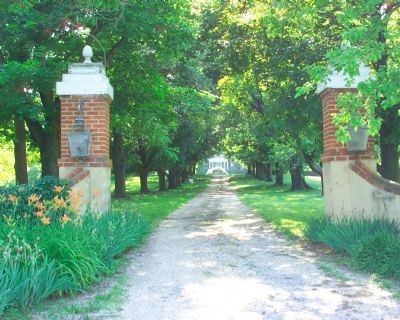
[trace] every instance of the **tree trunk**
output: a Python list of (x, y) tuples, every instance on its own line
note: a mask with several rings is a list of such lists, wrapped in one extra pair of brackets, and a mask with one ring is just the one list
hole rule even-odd
[(193, 164), (192, 165), (191, 175), (194, 175), (192, 176), (196, 175), (196, 167), (197, 163), (196, 162)]
[(385, 143), (385, 139), (381, 139), (381, 145), (380, 143), (381, 153), (381, 159), (380, 174), (385, 178), (396, 182), (400, 182), (399, 160), (399, 156), (398, 145)]
[(252, 165), (251, 167), (251, 165), (247, 165), (247, 175), (253, 175)]
[(140, 193), (144, 194), (149, 193), (148, 182), (148, 171), (145, 169), (141, 169), (139, 174), (140, 176)]
[[(398, 104), (389, 109), (384, 109), (380, 104), (381, 110), (377, 113), (383, 120), (380, 131), (381, 164), (380, 169), (381, 175), (385, 178), (396, 182), (400, 182), (399, 153), (399, 143), (393, 143), (398, 141), (398, 129), (400, 125), (400, 120), (398, 116), (400, 109), (400, 104)], [(388, 66), (388, 52), (386, 49), (384, 53), (374, 66), (375, 70), (383, 71), (387, 72)], [(384, 29), (383, 27), (378, 34), (378, 40), (383, 46), (387, 46), (386, 32), (387, 24)], [(385, 22), (388, 23), (388, 18)]]
[(265, 165), (261, 162), (256, 162), (256, 174), (255, 176), (257, 179), (264, 180), (266, 179), (266, 170)]
[(42, 176), (46, 176), (50, 175), (58, 177), (59, 175), (59, 170), (57, 161), (60, 156), (60, 136), (61, 132), (60, 115), (60, 102), (58, 98), (54, 99), (54, 94), (51, 90), (47, 92), (40, 92), (41, 99), (45, 112), (45, 128), (38, 121), (34, 121), (28, 118), (25, 119), (32, 138), (39, 147), (40, 153), (42, 172)]
[(323, 175), (320, 176), (321, 180), (321, 194), (323, 197), (324, 193), (324, 182)]
[(173, 170), (169, 170), (169, 173), (167, 177), (168, 177), (168, 189), (175, 189), (177, 188), (176, 181)]
[(298, 166), (294, 166), (296, 167), (290, 168), (291, 184), (291, 189), (292, 191), (297, 190), (303, 190), (304, 188), (304, 179), (303, 177), (301, 168)]
[(291, 179), (291, 191), (298, 190), (310, 189), (310, 188), (305, 181), (305, 179), (303, 173), (303, 158), (300, 153), (297, 153), (293, 155), (289, 161), (289, 167)]
[(24, 184), (28, 183), (27, 159), (26, 148), (26, 141), (25, 124), (24, 120), (15, 115), (14, 118), (15, 137), (13, 143), (14, 141), (14, 148), (15, 166), (14, 164), (15, 172), (15, 178), (17, 184)]
[(159, 182), (159, 191), (166, 191), (167, 189), (166, 185), (165, 170), (161, 169), (158, 169), (157, 171)]
[(279, 164), (276, 164), (276, 176), (275, 185), (279, 186), (283, 186), (284, 184), (283, 178), (284, 176), (284, 172), (282, 168)]
[(269, 182), (273, 181), (272, 180), (272, 169), (270, 163), (267, 163), (266, 168), (266, 180)]
[(188, 176), (189, 178), (188, 171), (186, 168), (182, 170), (181, 173), (181, 179), (182, 183), (184, 183), (188, 181)]
[(111, 149), (111, 156), (113, 163), (114, 174), (115, 180), (115, 189), (114, 194), (116, 198), (124, 198), (127, 196), (126, 191), (126, 167), (124, 147), (124, 141), (122, 133), (115, 131), (113, 133), (113, 141)]
[(179, 187), (180, 185), (180, 170), (177, 168), (173, 168), (169, 170), (168, 181), (168, 188), (171, 189), (175, 189)]

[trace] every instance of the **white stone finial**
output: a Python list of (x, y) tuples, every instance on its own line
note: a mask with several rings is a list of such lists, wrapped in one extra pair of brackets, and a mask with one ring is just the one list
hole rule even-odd
[(92, 48), (88, 45), (86, 45), (83, 49), (82, 54), (85, 60), (84, 59), (84, 63), (92, 63), (91, 59), (93, 56), (93, 52)]

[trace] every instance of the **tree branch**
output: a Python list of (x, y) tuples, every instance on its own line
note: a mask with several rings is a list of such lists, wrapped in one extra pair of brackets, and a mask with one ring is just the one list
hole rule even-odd
[(322, 167), (314, 162), (314, 158), (317, 150), (314, 149), (312, 153), (311, 154), (307, 154), (303, 149), (302, 152), (303, 156), (310, 168), (316, 173), (321, 176), (323, 175)]
[(103, 19), (99, 19), (96, 24), (96, 25), (91, 31), (88, 38), (87, 39), (86, 43), (87, 45), (91, 45), (93, 41), (94, 41), (96, 37), (101, 31), (104, 26), (104, 22)]
[(106, 56), (106, 62), (105, 60), (106, 65), (110, 65), (109, 64), (113, 57), (115, 53), (118, 49), (119, 48), (128, 40), (128, 37), (126, 36), (122, 36), (112, 47), (107, 53)]

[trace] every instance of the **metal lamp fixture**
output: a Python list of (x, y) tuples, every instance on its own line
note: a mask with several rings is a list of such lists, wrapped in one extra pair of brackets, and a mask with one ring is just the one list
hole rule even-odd
[(91, 134), (85, 126), (85, 122), (83, 117), (83, 113), (84, 103), (82, 99), (79, 99), (78, 106), (79, 116), (75, 119), (74, 123), (71, 128), (67, 134), (69, 144), (70, 152), (72, 158), (76, 158), (80, 160), (83, 160), (89, 157), (90, 153), (91, 138)]
[(353, 153), (365, 151), (367, 147), (368, 141), (368, 128), (364, 127), (361, 127), (356, 130), (353, 128), (347, 128), (348, 131), (350, 135), (350, 140), (348, 143), (348, 150)]

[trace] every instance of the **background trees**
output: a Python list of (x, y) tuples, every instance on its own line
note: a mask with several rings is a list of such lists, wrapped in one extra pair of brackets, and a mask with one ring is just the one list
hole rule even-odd
[[(204, 50), (204, 64), (208, 67), (204, 70), (217, 83), (221, 97), (221, 107), (227, 110), (220, 118), (222, 126), (226, 128), (227, 135), (221, 147), (249, 165), (258, 168), (255, 173), (258, 177), (269, 178), (269, 168), (274, 167), (278, 173), (278, 183), (281, 183), (281, 171), (289, 170), (292, 177), (292, 189), (306, 188), (302, 175), (305, 164), (311, 165), (312, 170), (322, 174), (319, 162), (322, 146), (322, 128), (320, 104), (318, 97), (296, 98), (296, 88), (302, 85), (308, 78), (304, 68), (308, 65), (322, 59), (327, 49), (337, 42), (337, 31), (325, 22), (332, 18), (327, 14), (321, 16), (317, 11), (304, 8), (304, 4), (282, 1), (278, 3), (260, 1), (245, 3), (215, 1), (203, 10), (202, 38), (206, 43)], [(224, 114), (230, 119), (223, 119)]]
[[(0, 55), (1, 112), (4, 113), (2, 127), (8, 138), (13, 140), (15, 145), (16, 180), (19, 184), (27, 182), (26, 137), (39, 149), (43, 175), (58, 175), (57, 160), (59, 156), (59, 137), (60, 125), (58, 101), (54, 94), (55, 83), (65, 71), (68, 63), (80, 60), (80, 52), (86, 42), (94, 47), (95, 59), (104, 63), (115, 89), (115, 100), (112, 107), (112, 130), (113, 134), (112, 155), (116, 180), (116, 192), (118, 196), (124, 196), (125, 171), (126, 165), (139, 173), (142, 179), (142, 192), (148, 192), (146, 184), (148, 172), (163, 167), (165, 171), (169, 165), (178, 161), (178, 148), (171, 143), (180, 125), (192, 120), (189, 111), (185, 111), (186, 121), (180, 121), (175, 103), (179, 94), (175, 84), (168, 80), (172, 68), (178, 64), (184, 64), (184, 54), (194, 42), (195, 25), (190, 19), (190, 1), (153, 1), (149, 2), (135, 1), (88, 1), (61, 3), (54, 1), (32, 1), (28, 3), (16, 3), (2, 4), (0, 8), (0, 20), (2, 24)], [(198, 134), (195, 138), (200, 146), (205, 135), (199, 121), (195, 123)], [(191, 162), (198, 161), (201, 151), (198, 145), (197, 155), (189, 157)], [(209, 98), (206, 103), (210, 107)]]
[(371, 67), (374, 77), (360, 86), (358, 97), (348, 95), (341, 98), (341, 112), (336, 118), (339, 140), (348, 138), (342, 127), (368, 125), (372, 134), (378, 135), (377, 144), (380, 151), (380, 171), (384, 177), (399, 181), (399, 144), (397, 140), (399, 125), (399, 57), (398, 4), (376, 0), (363, 2), (321, 1), (261, 1), (243, 2), (220, 0), (195, 2), (190, 0), (158, 1), (72, 1), (64, 3), (48, 0), (25, 3), (5, 3), (0, 6), (0, 19), (2, 26), (0, 34), (0, 106), (2, 135), (14, 143), (17, 182), (22, 183), (27, 181), (26, 143), (39, 151), (43, 175), (57, 174), (57, 160), (59, 156), (59, 103), (54, 94), (54, 85), (66, 68), (67, 63), (77, 61), (85, 42), (94, 46), (95, 60), (104, 62), (115, 89), (115, 98), (112, 108), (112, 156), (114, 167), (116, 196), (125, 197), (125, 170), (134, 171), (141, 176), (142, 192), (148, 192), (146, 184), (148, 172), (156, 171), (160, 178), (160, 189), (176, 187), (192, 173), (196, 164), (213, 152), (224, 152), (247, 165), (258, 178), (271, 179), (271, 171), (276, 174), (276, 182), (281, 183), (283, 170), (291, 173), (293, 190), (305, 188), (303, 172), (307, 167), (321, 175), (320, 156), (322, 152), (320, 102), (314, 91), (314, 83), (322, 81), (328, 72), (327, 63), (337, 70), (344, 70), (350, 77), (357, 74), (359, 61)]

